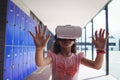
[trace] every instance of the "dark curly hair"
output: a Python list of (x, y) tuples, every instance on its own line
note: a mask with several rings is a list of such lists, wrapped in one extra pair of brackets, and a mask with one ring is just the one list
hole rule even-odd
[[(61, 48), (59, 44), (58, 45), (59, 38), (58, 40), (57, 35), (55, 35), (55, 41), (53, 47), (53, 51), (56, 55), (57, 54), (61, 51)], [(72, 53), (76, 54), (76, 43), (72, 45), (71, 50)], [(76, 39), (73, 40), (76, 41)]]

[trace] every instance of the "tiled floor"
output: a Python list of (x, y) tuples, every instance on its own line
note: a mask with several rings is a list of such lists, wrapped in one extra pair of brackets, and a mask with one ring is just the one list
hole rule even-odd
[[(118, 80), (116, 79), (112, 76), (110, 75), (106, 76), (104, 71), (100, 70), (97, 70), (86, 67), (81, 65), (80, 68), (79, 75), (78, 79), (79, 78), (78, 80)], [(51, 70), (49, 66), (47, 66), (39, 68), (29, 76), (25, 79), (27, 80), (51, 80)]]

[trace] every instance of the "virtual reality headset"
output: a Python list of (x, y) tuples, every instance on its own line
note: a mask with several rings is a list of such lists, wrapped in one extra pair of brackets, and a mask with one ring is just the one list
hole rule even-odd
[(75, 39), (81, 37), (82, 33), (82, 28), (80, 26), (76, 26), (66, 25), (64, 26), (57, 26), (56, 31), (57, 38), (64, 39)]

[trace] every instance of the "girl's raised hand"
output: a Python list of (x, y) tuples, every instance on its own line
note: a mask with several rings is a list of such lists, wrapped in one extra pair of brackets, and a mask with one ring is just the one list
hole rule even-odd
[(92, 37), (92, 40), (97, 50), (105, 50), (106, 46), (107, 39), (108, 39), (109, 34), (108, 32), (104, 38), (104, 35), (105, 29), (100, 29), (99, 34), (98, 34), (97, 30), (95, 33), (95, 37)]
[(31, 35), (33, 37), (36, 48), (37, 49), (44, 49), (47, 44), (49, 40), (51, 35), (49, 34), (46, 38), (46, 34), (47, 26), (44, 27), (44, 31), (42, 32), (40, 24), (39, 23), (37, 27), (35, 27), (35, 29), (36, 35), (34, 35), (30, 30), (29, 32)]

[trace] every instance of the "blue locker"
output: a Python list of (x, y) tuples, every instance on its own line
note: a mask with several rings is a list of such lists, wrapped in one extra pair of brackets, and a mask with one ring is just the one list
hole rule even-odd
[[(29, 23), (28, 26), (28, 30), (32, 32), (31, 27), (32, 24), (30, 18), (28, 18)], [(28, 37), (28, 42), (29, 40), (28, 44), (30, 47), (31, 43), (32, 36), (29, 34)]]
[(12, 60), (13, 52), (13, 48), (10, 46), (6, 46), (5, 49), (5, 55), (4, 60), (5, 58), (4, 63), (4, 80), (12, 80), (12, 66), (13, 68), (12, 64)]
[(24, 41), (26, 46), (28, 46), (29, 40), (28, 39), (29, 35), (30, 35), (28, 31), (29, 31), (29, 18), (26, 14), (25, 17), (25, 37)]
[[(35, 27), (33, 19), (29, 18), (29, 31), (31, 31), (34, 35), (35, 33)], [(31, 34), (28, 39), (29, 39), (29, 45), (32, 46), (33, 46), (33, 40)]]
[(28, 74), (31, 74), (32, 70), (31, 72), (31, 60), (32, 62), (31, 55), (31, 47), (28, 47), (28, 72), (27, 70)]
[(13, 43), (13, 25), (7, 24), (6, 27), (6, 45), (12, 45)]
[(20, 9), (16, 6), (15, 11), (15, 20), (14, 33), (14, 45), (19, 45), (19, 30), (21, 19), (21, 13)]
[(14, 3), (9, 0), (8, 1), (8, 5), (7, 16), (7, 20), (9, 24), (14, 25), (15, 13), (15, 7)]
[(34, 70), (34, 65), (33, 64), (35, 60), (34, 59), (35, 55), (34, 57), (33, 45), (31, 48), (30, 55), (31, 61), (30, 65), (31, 69), (30, 67), (30, 72), (33, 72)]
[(23, 47), (23, 55), (24, 53), (23, 57), (23, 61), (24, 59), (23, 64), (23, 68), (24, 78), (27, 77), (28, 74), (27, 69), (28, 68), (27, 65), (27, 48), (25, 47)]
[[(33, 20), (32, 19), (32, 24), (31, 29), (34, 34), (35, 34), (35, 26), (38, 24)], [(34, 40), (32, 39), (31, 41), (31, 45), (34, 46)]]
[(22, 12), (20, 8), (16, 6), (15, 9), (15, 26), (16, 24), (19, 28), (21, 24), (21, 18), (22, 20), (21, 16), (22, 18)]
[(24, 32), (21, 27), (19, 30), (19, 45), (22, 46), (23, 45), (23, 41), (24, 37), (23, 38)]
[(33, 56), (34, 54), (33, 60), (34, 70), (38, 69), (37, 68), (35, 61), (35, 53), (36, 49), (34, 45), (33, 50)]
[(25, 46), (27, 46), (28, 42), (28, 36), (29, 32), (24, 30), (23, 33), (24, 34), (23, 37), (24, 35), (23, 44)]
[(34, 59), (34, 57), (33, 53), (34, 55), (33, 51), (33, 47), (31, 47), (31, 64), (30, 62), (31, 66), (31, 72), (33, 72), (33, 68), (34, 64), (33, 66)]
[(21, 18), (21, 24), (20, 22), (21, 25), (19, 29), (19, 45), (24, 45), (24, 37), (25, 39), (24, 34), (25, 21), (25, 17), (23, 12), (21, 10), (21, 16), (22, 20)]
[(32, 54), (31, 52), (32, 58), (32, 71), (36, 70), (35, 57), (35, 47), (32, 47)]
[(22, 35), (23, 38), (22, 45), (25, 45), (26, 41), (25, 42), (26, 36), (25, 28), (25, 24), (26, 18), (25, 13), (21, 12), (22, 14), (21, 15), (22, 19), (21, 23), (21, 27), (23, 31), (23, 37)]
[(24, 79), (23, 74), (24, 76), (23, 69), (23, 48), (21, 47), (19, 47), (19, 55), (18, 53), (19, 57), (19, 62), (18, 71), (18, 75), (19, 79), (17, 80), (24, 80), (23, 77)]
[(24, 37), (23, 42), (24, 47), (25, 46), (27, 41), (27, 34), (24, 28), (23, 30), (23, 39)]
[(8, 1), (8, 5), (7, 16), (7, 20), (8, 22), (6, 26), (6, 45), (12, 45), (13, 43), (13, 29), (14, 23), (15, 9), (15, 5), (9, 0)]
[(18, 47), (14, 47), (13, 50), (13, 65), (12, 76), (12, 80), (18, 80), (18, 67), (19, 61), (19, 57), (18, 52), (19, 54), (19, 48)]
[(14, 31), (13, 38), (14, 36), (13, 44), (17, 46), (19, 45), (19, 27), (17, 26), (14, 27)]

